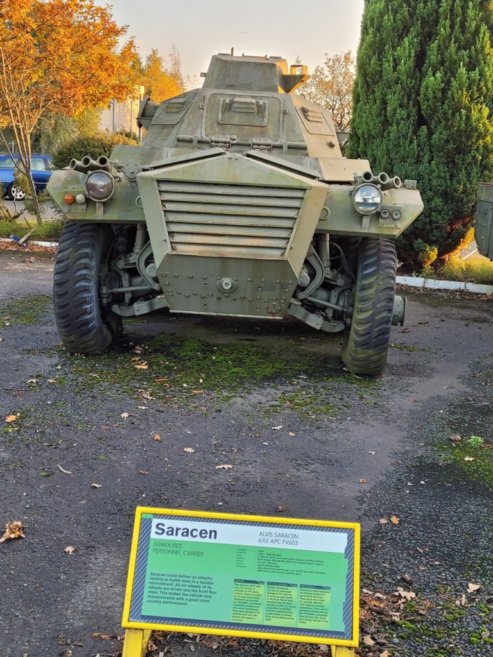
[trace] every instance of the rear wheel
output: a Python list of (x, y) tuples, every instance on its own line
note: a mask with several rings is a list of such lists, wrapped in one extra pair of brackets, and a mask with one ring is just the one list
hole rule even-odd
[(348, 338), (342, 352), (342, 360), (350, 372), (360, 375), (375, 376), (381, 373), (385, 366), (387, 358), (393, 314), (395, 291), (396, 265), (397, 261), (394, 242), (388, 239), (368, 238), (361, 242), (358, 254), (357, 276), (354, 291), (354, 306), (351, 325)]
[(114, 237), (111, 228), (105, 225), (68, 223), (64, 228), (60, 241), (54, 270), (54, 303), (57, 325), (63, 344), (69, 352), (93, 355), (99, 354), (109, 347), (113, 340), (121, 332), (121, 318), (109, 310), (109, 303), (103, 306), (101, 301), (100, 286), (107, 270), (107, 258)]

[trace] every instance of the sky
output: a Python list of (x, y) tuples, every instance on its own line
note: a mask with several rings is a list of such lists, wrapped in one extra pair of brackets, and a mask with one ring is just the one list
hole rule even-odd
[(323, 64), (325, 53), (331, 55), (349, 50), (355, 54), (358, 45), (364, 0), (108, 0), (97, 0), (99, 4), (111, 6), (114, 19), (120, 25), (128, 25), (128, 34), (134, 36), (141, 57), (145, 58), (152, 48), (157, 48), (164, 60), (174, 45), (180, 55), (182, 72), (198, 84), (200, 73), (207, 70), (211, 55), (221, 52), (228, 54), (233, 46), (236, 54), (265, 55), (279, 55), (293, 63), (298, 58), (312, 70), (319, 64)]

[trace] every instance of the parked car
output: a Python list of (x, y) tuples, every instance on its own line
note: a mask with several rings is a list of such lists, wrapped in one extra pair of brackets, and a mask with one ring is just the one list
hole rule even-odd
[[(20, 201), (25, 198), (25, 192), (17, 183), (15, 178), (16, 168), (15, 162), (19, 158), (15, 154), (12, 156), (3, 153), (0, 157), (0, 185), (2, 185), (4, 198)], [(39, 193), (44, 190), (53, 171), (53, 166), (51, 157), (47, 155), (33, 154), (31, 158), (31, 170), (37, 193)]]

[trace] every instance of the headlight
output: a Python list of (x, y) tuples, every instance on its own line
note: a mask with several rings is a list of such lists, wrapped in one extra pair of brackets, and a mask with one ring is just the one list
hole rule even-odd
[(382, 194), (379, 188), (371, 184), (363, 184), (355, 190), (353, 197), (353, 203), (355, 210), (363, 215), (371, 215), (377, 212), (382, 204), (383, 198)]
[(97, 170), (88, 174), (85, 185), (86, 187), (86, 193), (88, 197), (94, 201), (101, 202), (109, 200), (113, 194), (114, 190), (114, 179), (110, 173), (102, 170)]

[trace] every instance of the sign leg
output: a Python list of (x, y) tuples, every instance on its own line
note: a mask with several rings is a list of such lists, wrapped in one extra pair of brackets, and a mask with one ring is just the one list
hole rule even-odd
[(147, 644), (151, 635), (151, 630), (133, 629), (126, 629), (124, 640), (122, 657), (145, 657), (147, 650)]
[(355, 657), (355, 653), (353, 649), (345, 647), (331, 646), (331, 657)]

